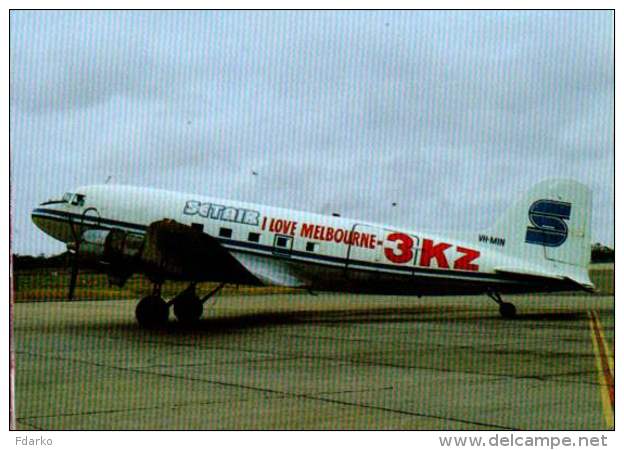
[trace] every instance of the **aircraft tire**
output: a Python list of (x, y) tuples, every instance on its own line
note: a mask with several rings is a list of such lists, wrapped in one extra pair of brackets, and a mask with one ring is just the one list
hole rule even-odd
[(169, 309), (167, 303), (159, 296), (150, 295), (150, 296), (145, 297), (138, 303), (135, 311), (135, 315), (138, 322), (142, 327), (150, 329), (159, 328), (167, 324), (169, 313)]
[(174, 302), (173, 307), (174, 313), (177, 319), (180, 323), (189, 324), (195, 323), (199, 321), (203, 313), (203, 304), (198, 297), (192, 297), (179, 300)]
[(500, 304), (499, 309), (500, 313), (503, 318), (510, 319), (515, 318), (516, 314), (516, 307), (512, 303), (504, 302)]

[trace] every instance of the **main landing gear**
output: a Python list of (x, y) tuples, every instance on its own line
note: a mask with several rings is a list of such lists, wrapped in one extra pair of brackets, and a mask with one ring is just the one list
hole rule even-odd
[(486, 294), (499, 305), (499, 310), (502, 317), (508, 319), (513, 319), (516, 315), (516, 307), (512, 303), (503, 301), (499, 293), (490, 291)]
[(161, 297), (161, 284), (154, 284), (154, 288), (151, 294), (143, 298), (137, 305), (135, 312), (136, 319), (141, 326), (145, 328), (156, 328), (165, 324), (168, 320), (169, 309), (167, 304)]
[(161, 297), (161, 284), (154, 284), (154, 288), (151, 294), (141, 299), (137, 305), (135, 312), (136, 318), (139, 324), (145, 328), (158, 328), (163, 326), (168, 322), (169, 312), (169, 307), (173, 306), (174, 313), (179, 322), (185, 324), (189, 324), (196, 323), (200, 319), (203, 312), (203, 304), (222, 289), (225, 284), (224, 282), (200, 299), (196, 292), (196, 283), (191, 283), (187, 288), (171, 300), (167, 302)]

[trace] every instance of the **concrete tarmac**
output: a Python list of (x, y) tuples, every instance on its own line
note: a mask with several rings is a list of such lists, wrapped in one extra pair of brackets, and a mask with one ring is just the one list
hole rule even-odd
[(589, 295), (551, 295), (507, 296), (518, 308), (517, 320), (500, 319), (497, 305), (486, 297), (390, 297), (326, 294), (297, 294), (257, 296), (222, 295), (197, 326), (184, 327), (174, 321), (163, 331), (141, 330), (133, 319), (136, 300), (19, 303), (14, 306), (15, 392), (17, 428), (22, 430), (249, 429), (347, 429), (508, 430), (513, 429), (594, 430), (611, 428), (613, 412), (605, 380), (606, 363), (602, 365), (588, 312), (593, 310), (606, 348), (602, 363), (612, 357), (614, 330), (614, 296)]

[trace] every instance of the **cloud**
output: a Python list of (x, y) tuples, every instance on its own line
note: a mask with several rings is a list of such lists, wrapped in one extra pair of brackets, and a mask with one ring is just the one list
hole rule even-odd
[(518, 193), (546, 177), (572, 177), (589, 184), (595, 191), (594, 229), (597, 240), (613, 243), (613, 12), (604, 11), (553, 11), (275, 12), (15, 11), (11, 13), (11, 137), (16, 251), (35, 251), (52, 247), (29, 238), (37, 233), (28, 218), (29, 210), (42, 200), (78, 185), (102, 182), (112, 173), (114, 182), (154, 186), (317, 211), (339, 209), (344, 215), (407, 226), (443, 229), (477, 228), (488, 225)]

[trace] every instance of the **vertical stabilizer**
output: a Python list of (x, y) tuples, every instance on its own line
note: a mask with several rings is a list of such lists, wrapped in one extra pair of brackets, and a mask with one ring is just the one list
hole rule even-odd
[(501, 218), (490, 231), (492, 235), (504, 239), (506, 243), (505, 251), (530, 263), (551, 263), (559, 274), (583, 285), (591, 285), (587, 273), (591, 255), (591, 191), (587, 186), (572, 180), (546, 180), (533, 187), (518, 200)]

